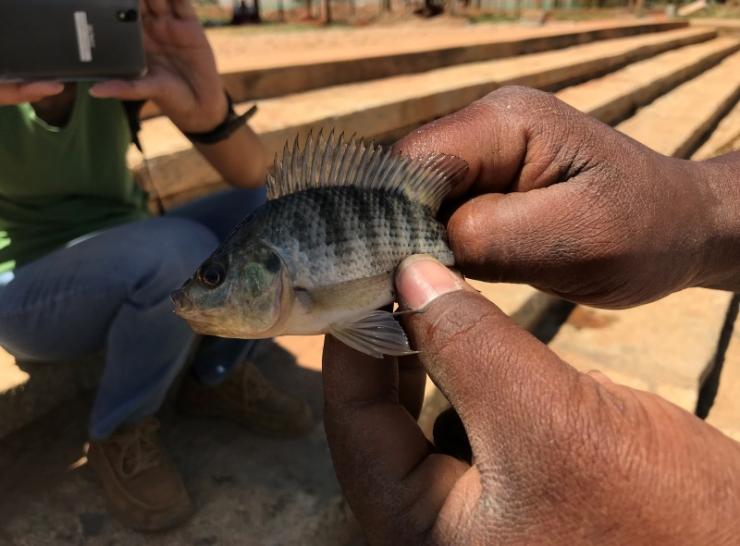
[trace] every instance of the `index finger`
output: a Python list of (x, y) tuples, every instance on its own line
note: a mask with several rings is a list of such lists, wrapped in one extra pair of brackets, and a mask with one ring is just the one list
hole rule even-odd
[(469, 164), (467, 179), (455, 187), (449, 196), (453, 199), (468, 194), (503, 193), (544, 187), (563, 180), (583, 153), (583, 132), (591, 130), (597, 122), (547, 93), (525, 87), (506, 87), (495, 91), (459, 111), (434, 121), (414, 131), (395, 144), (394, 150), (413, 158), (425, 156), (435, 152), (457, 156)]
[(450, 197), (454, 198), (480, 188), (485, 185), (492, 191), (504, 191), (510, 184), (523, 160), (526, 144), (521, 134), (512, 134), (504, 135), (502, 124), (485, 99), (475, 102), (461, 110), (427, 124), (406, 136), (394, 145), (394, 149), (402, 154), (413, 158), (426, 156), (432, 153), (443, 153), (458, 157), (468, 163), (469, 169), (466, 178), (457, 184), (452, 191)]
[(35, 102), (47, 97), (59, 94), (64, 90), (64, 83), (53, 81), (36, 81), (23, 83), (0, 82), (0, 105), (9, 105), (20, 104), (26, 102)]

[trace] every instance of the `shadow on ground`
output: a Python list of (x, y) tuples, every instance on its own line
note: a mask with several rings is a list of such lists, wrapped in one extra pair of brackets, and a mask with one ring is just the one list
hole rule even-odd
[(0, 545), (80, 544), (125, 546), (142, 544), (207, 546), (212, 545), (356, 545), (362, 543), (356, 525), (336, 483), (320, 419), (322, 400), (320, 373), (297, 366), (291, 354), (275, 344), (260, 361), (260, 368), (276, 384), (309, 400), (315, 415), (315, 425), (311, 433), (303, 438), (287, 440), (259, 437), (235, 425), (220, 421), (184, 418), (168, 407), (162, 413), (163, 440), (184, 475), (198, 511), (186, 525), (170, 532), (144, 535), (129, 531), (109, 517), (94, 477), (88, 468), (72, 466), (80, 458), (91, 394), (61, 405), (48, 415), (0, 441)]

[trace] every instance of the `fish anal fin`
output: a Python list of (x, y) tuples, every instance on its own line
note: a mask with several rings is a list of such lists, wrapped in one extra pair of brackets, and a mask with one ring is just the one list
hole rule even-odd
[(351, 322), (331, 325), (328, 332), (346, 345), (360, 352), (379, 359), (385, 355), (398, 356), (417, 354), (417, 352), (411, 349), (407, 337), (400, 324), (396, 321), (391, 313), (387, 311), (376, 310)]

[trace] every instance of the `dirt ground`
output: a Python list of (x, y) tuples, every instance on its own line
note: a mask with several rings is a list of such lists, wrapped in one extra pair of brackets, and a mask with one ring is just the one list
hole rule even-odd
[(203, 546), (226, 545), (252, 546), (321, 545), (354, 546), (362, 543), (360, 533), (336, 483), (321, 422), (322, 395), (320, 373), (299, 365), (290, 353), (276, 345), (270, 345), (259, 362), (260, 369), (276, 384), (309, 401), (314, 413), (314, 429), (305, 437), (293, 439), (283, 439), (258, 436), (236, 425), (222, 421), (188, 418), (178, 415), (169, 402), (161, 413), (163, 441), (182, 472), (198, 512), (187, 524), (170, 532), (143, 534), (129, 531), (109, 516), (93, 473), (84, 465), (78, 466), (92, 396), (85, 396), (64, 404), (32, 425), (0, 441), (0, 546), (92, 545), (113, 546), (159, 545), (164, 546)]

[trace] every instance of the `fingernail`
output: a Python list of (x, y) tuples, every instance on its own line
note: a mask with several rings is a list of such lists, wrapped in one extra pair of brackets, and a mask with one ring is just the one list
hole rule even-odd
[(396, 275), (396, 285), (401, 302), (410, 309), (421, 309), (442, 295), (465, 288), (465, 283), (460, 277), (429, 255), (414, 255), (404, 260), (398, 267)]

